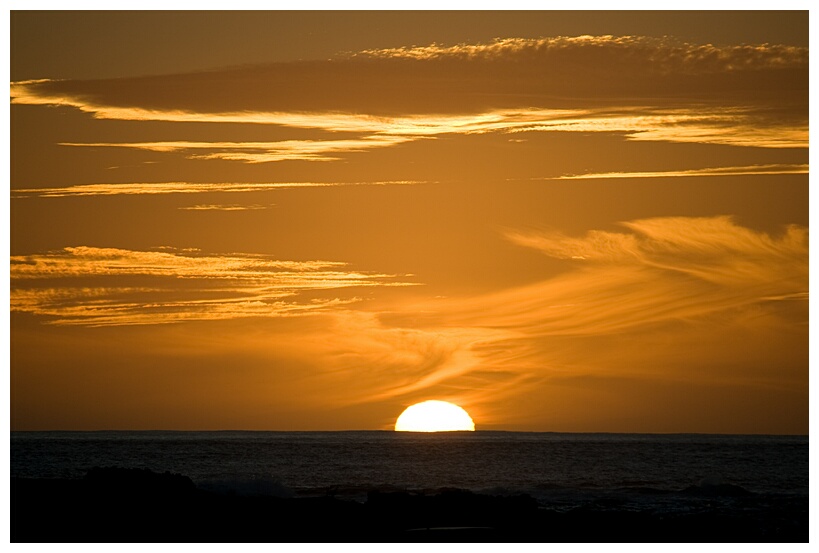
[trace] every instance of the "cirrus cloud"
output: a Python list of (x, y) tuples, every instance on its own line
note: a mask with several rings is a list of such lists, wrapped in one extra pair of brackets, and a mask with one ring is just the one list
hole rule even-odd
[(305, 298), (305, 294), (356, 288), (387, 286), (410, 286), (416, 283), (397, 280), (395, 275), (351, 271), (345, 263), (333, 261), (288, 261), (252, 254), (207, 255), (190, 251), (146, 251), (80, 246), (47, 253), (11, 257), (11, 310), (49, 317), (51, 324), (101, 326), (167, 323), (200, 320), (214, 320), (254, 316), (273, 317), (316, 312), (358, 301), (355, 297)]
[[(782, 373), (773, 378), (765, 368), (765, 361), (745, 345), (748, 336), (765, 336), (769, 343), (796, 345), (807, 339), (808, 259), (808, 229), (792, 225), (776, 236), (740, 226), (728, 217), (699, 218), (665, 217), (624, 222), (624, 232), (593, 230), (578, 238), (556, 233), (508, 231), (509, 241), (571, 262), (566, 271), (530, 285), (477, 296), (408, 300), (380, 313), (342, 309), (329, 314), (333, 332), (314, 338), (310, 350), (328, 368), (328, 380), (339, 381), (355, 376), (367, 401), (397, 397), (409, 402), (432, 396), (446, 397), (490, 411), (495, 403), (523, 397), (535, 387), (542, 391), (587, 383), (617, 381), (617, 386), (665, 386), (697, 381), (780, 394), (800, 389), (799, 348), (790, 348)], [(711, 350), (713, 340), (721, 340), (719, 353)], [(640, 343), (663, 344), (659, 347), (640, 347)]]

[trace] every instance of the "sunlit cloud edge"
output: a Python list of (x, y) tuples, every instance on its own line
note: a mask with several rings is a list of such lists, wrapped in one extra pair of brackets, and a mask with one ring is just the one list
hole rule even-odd
[(761, 127), (753, 108), (697, 105), (662, 109), (656, 106), (610, 106), (604, 109), (558, 109), (536, 108), (499, 109), (462, 115), (432, 114), (405, 116), (379, 116), (362, 113), (328, 112), (194, 112), (170, 109), (148, 109), (137, 107), (116, 107), (96, 104), (80, 97), (53, 95), (32, 90), (31, 85), (42, 81), (12, 82), (12, 104), (53, 105), (74, 107), (101, 119), (148, 121), (268, 124), (288, 127), (365, 134), (361, 138), (335, 141), (284, 141), (277, 143), (206, 143), (184, 142), (106, 143), (63, 143), (72, 146), (92, 146), (127, 147), (160, 151), (174, 151), (206, 148), (227, 150), (195, 155), (205, 159), (223, 159), (255, 163), (286, 160), (333, 161), (337, 159), (332, 153), (360, 151), (376, 147), (386, 147), (445, 134), (478, 134), (492, 132), (562, 131), (567, 132), (614, 132), (626, 134), (630, 140), (726, 144), (765, 148), (808, 147), (808, 123), (787, 123), (772, 121)]
[[(284, 261), (254, 254), (228, 254), (217, 256), (164, 248), (160, 251), (144, 251), (78, 246), (41, 254), (10, 256), (11, 286), (10, 302), (11, 312), (27, 313), (46, 318), (46, 324), (97, 326), (140, 324), (160, 324), (198, 320), (219, 320), (250, 317), (278, 317), (312, 313), (358, 302), (360, 297), (299, 300), (304, 292), (324, 292), (343, 289), (417, 286), (421, 284), (404, 280), (407, 276), (349, 270), (343, 261)], [(145, 286), (116, 286), (116, 278), (144, 279)]]
[(590, 173), (566, 175), (555, 177), (543, 177), (536, 180), (572, 180), (605, 179), (650, 178), (702, 177), (760, 175), (776, 175), (809, 174), (809, 164), (769, 164), (764, 165), (706, 168), (671, 171), (647, 171)]
[(62, 187), (15, 189), (11, 191), (11, 198), (41, 197), (48, 198), (75, 196), (102, 196), (125, 195), (158, 194), (226, 193), (257, 192), (302, 188), (315, 188), (349, 186), (395, 186), (425, 184), (433, 181), (420, 181), (407, 180), (401, 181), (326, 182), (291, 182), (269, 183), (203, 183), (181, 182), (131, 183), (103, 183), (74, 185)]

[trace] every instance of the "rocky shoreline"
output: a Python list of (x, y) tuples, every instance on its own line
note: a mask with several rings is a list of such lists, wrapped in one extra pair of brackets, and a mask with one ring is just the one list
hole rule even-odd
[(808, 542), (808, 498), (757, 496), (740, 489), (710, 490), (711, 494), (735, 494), (741, 496), (743, 509), (728, 509), (704, 498), (706, 509), (669, 513), (616, 508), (603, 502), (565, 510), (543, 508), (529, 495), (503, 496), (485, 495), (457, 489), (445, 489), (422, 494), (405, 491), (370, 491), (365, 502), (338, 499), (332, 496), (283, 498), (267, 496), (246, 496), (199, 489), (187, 476), (136, 469), (94, 468), (82, 479), (11, 479), (11, 542), (200, 542), (534, 542), (571, 543), (604, 542)]

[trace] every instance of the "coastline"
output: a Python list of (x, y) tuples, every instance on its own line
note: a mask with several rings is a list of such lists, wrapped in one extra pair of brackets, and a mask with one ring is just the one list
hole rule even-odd
[[(808, 497), (776, 496), (751, 493), (737, 486), (715, 485), (679, 490), (678, 495), (695, 499), (702, 508), (663, 512), (618, 504), (602, 494), (597, 501), (566, 509), (545, 508), (528, 495), (499, 496), (449, 488), (428, 492), (370, 490), (364, 503), (336, 498), (330, 492), (322, 497), (291, 497), (251, 496), (200, 489), (185, 475), (110, 467), (91, 469), (83, 479), (51, 479), (11, 478), (11, 542), (199, 542), (265, 542), (507, 542), (511, 543), (700, 542), (808, 542)], [(637, 490), (645, 494), (664, 493), (657, 490)]]

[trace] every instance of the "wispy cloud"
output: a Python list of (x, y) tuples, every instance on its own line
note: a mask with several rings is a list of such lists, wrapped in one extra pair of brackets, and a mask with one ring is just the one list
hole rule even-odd
[[(664, 218), (635, 221), (624, 224), (632, 233), (592, 231), (583, 237), (569, 237), (556, 233), (508, 233), (508, 238), (517, 244), (535, 248), (550, 256), (572, 260), (579, 265), (576, 270), (531, 287), (503, 293), (496, 297), (497, 305), (484, 311), (497, 324), (549, 336), (563, 335), (588, 336), (625, 332), (680, 321), (705, 320), (720, 313), (757, 309), (771, 298), (805, 293), (808, 289), (808, 254), (807, 229), (789, 226), (781, 237), (774, 237), (737, 226), (727, 217), (714, 218)], [(508, 309), (505, 305), (527, 305), (525, 310)]]
[(246, 205), (240, 204), (198, 204), (196, 205), (179, 207), (180, 210), (205, 211), (236, 211), (259, 210), (264, 210), (269, 208), (269, 205), (250, 204)]
[(650, 106), (592, 110), (579, 117), (568, 117), (508, 128), (508, 132), (607, 132), (624, 134), (628, 140), (715, 144), (767, 148), (808, 148), (808, 121), (785, 118), (781, 120), (771, 120), (767, 114), (743, 107), (719, 107), (702, 105), (682, 108), (660, 109)]
[[(731, 382), (735, 386), (769, 386), (756, 367), (760, 359), (747, 359), (747, 366), (737, 372), (736, 362), (749, 356), (741, 347), (747, 336), (766, 335), (769, 340), (796, 344), (807, 337), (808, 229), (790, 225), (778, 237), (739, 226), (727, 217), (703, 218), (676, 217), (623, 222), (624, 232), (592, 231), (577, 238), (556, 233), (507, 232), (508, 240), (575, 264), (569, 270), (535, 284), (475, 297), (456, 297), (412, 302), (381, 317), (347, 310), (332, 315), (341, 319), (332, 339), (315, 351), (341, 376), (368, 366), (376, 373), (360, 377), (371, 384), (365, 397), (418, 399), (431, 395), (447, 395), (489, 409), (497, 389), (522, 397), (530, 387), (566, 386), (570, 378), (609, 378), (616, 367), (617, 377), (624, 380), (683, 382), (690, 378), (700, 381)], [(718, 328), (723, 344), (705, 357), (698, 353)], [(792, 371), (778, 380), (795, 386), (800, 374)], [(661, 343), (664, 347), (640, 348), (638, 343)]]
[[(470, 60), (514, 58), (529, 56), (558, 58), (584, 54), (586, 65), (592, 65), (602, 58), (621, 60), (622, 64), (649, 63), (649, 69), (659, 71), (721, 72), (748, 69), (782, 68), (806, 65), (808, 60), (807, 48), (771, 44), (725, 46), (701, 45), (682, 42), (668, 37), (662, 38), (634, 36), (591, 35), (550, 37), (535, 39), (514, 38), (499, 39), (487, 44), (460, 44), (451, 46), (435, 45), (365, 50), (357, 55), (366, 57), (396, 59), (429, 60), (452, 58)], [(593, 57), (596, 51), (601, 58)]]
[[(197, 111), (168, 108), (164, 109), (146, 109), (138, 105), (114, 106), (90, 101), (85, 97), (44, 93), (37, 90), (38, 85), (58, 84), (62, 81), (41, 80), (15, 82), (11, 84), (12, 104), (69, 106), (91, 114), (100, 119), (146, 121), (265, 124), (306, 129), (315, 129), (333, 132), (378, 134), (373, 140), (413, 136), (417, 137), (456, 132), (484, 132), (518, 127), (558, 118), (583, 115), (588, 110), (531, 108), (521, 109), (497, 109), (484, 112), (451, 114), (435, 113), (391, 115), (369, 113), (365, 106), (355, 112), (329, 111), (314, 108), (296, 112), (273, 110), (248, 110), (232, 111), (229, 103), (220, 111)], [(237, 148), (239, 143), (213, 143), (175, 142), (140, 143), (146, 149), (169, 151), (185, 147), (222, 147)], [(251, 146), (273, 148), (289, 142), (273, 143), (245, 143)], [(63, 145), (95, 145), (91, 144), (66, 143)], [(326, 141), (330, 144), (343, 141)], [(301, 141), (288, 141), (297, 144)], [(105, 143), (100, 145), (118, 145)], [(314, 141), (303, 141), (308, 144)]]
[[(788, 290), (780, 289), (777, 294), (789, 294), (807, 291), (808, 229), (794, 225), (787, 227), (781, 237), (775, 237), (738, 226), (728, 217), (699, 218), (671, 217), (633, 221), (622, 224), (633, 232), (627, 233), (592, 231), (583, 237), (568, 237), (559, 233), (531, 233), (509, 232), (507, 238), (517, 244), (534, 248), (553, 257), (603, 263), (610, 267), (620, 266), (659, 269), (665, 273), (694, 277), (701, 282), (709, 282), (728, 287), (746, 287), (766, 286), (792, 288)], [(748, 296), (747, 300), (758, 301), (757, 297)]]
[(668, 171), (611, 172), (605, 173), (589, 173), (563, 176), (550, 178), (546, 177), (544, 180), (572, 180), (597, 179), (646, 178), (693, 177), (735, 176), (750, 175), (773, 175), (796, 174), (809, 174), (809, 164), (769, 164), (767, 165), (759, 165), (728, 167), (718, 167), (695, 169)]
[(114, 113), (85, 106), (76, 106), (101, 118), (136, 120), (261, 123), (345, 133), (366, 133), (357, 138), (338, 140), (298, 140), (274, 142), (194, 142), (187, 141), (130, 143), (61, 143), (65, 146), (118, 147), (164, 152), (192, 151), (206, 149), (215, 151), (205, 154), (190, 154), (191, 158), (236, 160), (253, 163), (292, 160), (325, 161), (339, 159), (333, 155), (393, 146), (416, 140), (450, 134), (478, 134), (492, 132), (574, 132), (581, 133), (600, 132), (624, 134), (629, 140), (707, 143), (773, 148), (796, 147), (806, 148), (808, 143), (808, 121), (784, 119), (768, 119), (752, 108), (695, 105), (690, 107), (665, 109), (649, 106), (614, 106), (603, 109), (582, 109), (567, 110), (541, 109), (495, 110), (467, 115), (419, 115), (408, 117), (376, 117), (360, 114), (314, 113), (245, 113), (234, 116), (223, 114), (193, 114), (181, 119), (171, 112), (118, 110)]
[(138, 183), (106, 183), (75, 185), (63, 187), (23, 189), (12, 190), (12, 198), (36, 197), (100, 196), (123, 195), (211, 193), (234, 192), (259, 192), (285, 189), (345, 186), (378, 186), (419, 184), (423, 181), (372, 181), (370, 182), (292, 182), (270, 183), (200, 183), (178, 182)]
[[(808, 122), (778, 121), (762, 121), (759, 114), (745, 108), (729, 108), (698, 106), (662, 110), (646, 106), (575, 110), (528, 109), (522, 110), (498, 110), (471, 115), (443, 116), (384, 117), (374, 118), (365, 115), (301, 114), (294, 118), (287, 114), (252, 114), (253, 123), (268, 117), (268, 123), (338, 132), (369, 133), (356, 138), (336, 140), (293, 140), (274, 142), (203, 142), (179, 141), (125, 143), (119, 142), (65, 143), (60, 145), (75, 147), (116, 147), (161, 152), (181, 152), (191, 159), (217, 159), (256, 163), (284, 161), (338, 161), (341, 155), (394, 146), (417, 140), (451, 134), (480, 134), (494, 132), (514, 133), (533, 132), (619, 133), (629, 140), (705, 143), (771, 148), (806, 148), (808, 144)], [(208, 119), (210, 115), (201, 115), (207, 121), (219, 121)]]
[[(305, 161), (332, 161), (340, 159), (336, 154), (359, 152), (396, 145), (412, 140), (410, 137), (374, 135), (360, 139), (334, 140), (293, 140), (274, 142), (192, 142), (188, 141), (125, 143), (61, 143), (62, 146), (89, 147), (114, 147), (163, 152), (182, 152), (192, 159), (219, 159), (257, 163), (300, 160)], [(198, 150), (211, 150), (207, 153), (191, 153)]]
[[(479, 352), (486, 344), (497, 343), (512, 333), (508, 331), (466, 325), (455, 327), (415, 328), (385, 324), (378, 313), (348, 308), (327, 313), (324, 331), (300, 336), (301, 344), (307, 344), (311, 358), (319, 360), (323, 368), (322, 385), (329, 392), (324, 398), (339, 404), (362, 403), (397, 398), (423, 397), (435, 390), (435, 396), (455, 401), (462, 401), (474, 396), (476, 391), (491, 389), (497, 399), (509, 393), (508, 385), (529, 380), (506, 367), (498, 367), (487, 363), (487, 358)], [(349, 382), (351, 378), (356, 382), (354, 394), (338, 384)], [(339, 390), (335, 398), (331, 390)], [(303, 350), (292, 355), (304, 355)]]
[[(285, 261), (250, 254), (208, 255), (187, 251), (141, 251), (81, 246), (43, 254), (11, 257), (11, 309), (51, 318), (50, 323), (98, 326), (166, 323), (196, 320), (211, 320), (255, 316), (272, 317), (319, 311), (354, 302), (355, 298), (301, 298), (304, 293), (352, 288), (390, 286), (409, 286), (415, 283), (397, 280), (395, 275), (352, 271), (343, 262), (323, 261)], [(144, 283), (137, 286), (122, 286), (125, 281)]]

